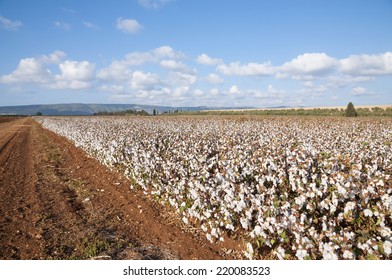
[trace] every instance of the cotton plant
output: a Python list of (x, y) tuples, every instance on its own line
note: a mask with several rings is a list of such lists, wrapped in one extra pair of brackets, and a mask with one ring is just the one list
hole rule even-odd
[(200, 227), (209, 242), (222, 242), (225, 236), (240, 236), (244, 242), (244, 257), (257, 258), (266, 252), (279, 259), (295, 258), (300, 259), (391, 259), (392, 189), (392, 159), (391, 154), (392, 120), (355, 119), (255, 118), (243, 121), (230, 117), (178, 118), (122, 118), (78, 117), (72, 118), (46, 117), (37, 119), (45, 127), (69, 139), (92, 156), (114, 170), (122, 172), (146, 193), (160, 202), (170, 205), (178, 214), (183, 223)]

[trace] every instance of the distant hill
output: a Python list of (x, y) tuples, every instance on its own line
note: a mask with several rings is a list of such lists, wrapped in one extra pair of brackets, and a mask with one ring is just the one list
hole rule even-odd
[(218, 107), (208, 107), (204, 106), (194, 107), (181, 107), (159, 106), (150, 105), (130, 104), (92, 104), (73, 103), (69, 104), (55, 104), (35, 105), (13, 106), (6, 106), (0, 107), (0, 115), (34, 115), (39, 112), (45, 115), (92, 115), (99, 112), (113, 112), (129, 110), (143, 110), (152, 115), (154, 109), (158, 111), (159, 114), (165, 112), (178, 110), (179, 111), (197, 111), (215, 109), (213, 110), (222, 109), (228, 109), (230, 108)]

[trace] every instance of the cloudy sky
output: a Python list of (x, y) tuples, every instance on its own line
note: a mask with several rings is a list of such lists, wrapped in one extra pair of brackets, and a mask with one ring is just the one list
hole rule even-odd
[(114, 1), (92, 0), (0, 0), (0, 106), (13, 105), (62, 103), (132, 103), (179, 106), (248, 106), (259, 107), (282, 106), (326, 106), (345, 105), (350, 101), (359, 105), (392, 104), (392, 0), (359, 0), (296, 0), (118, 0)]

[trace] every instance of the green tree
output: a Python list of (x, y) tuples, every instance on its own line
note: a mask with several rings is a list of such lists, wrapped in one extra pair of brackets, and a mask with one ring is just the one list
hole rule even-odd
[(345, 111), (345, 116), (348, 117), (357, 117), (358, 115), (352, 102), (349, 102)]

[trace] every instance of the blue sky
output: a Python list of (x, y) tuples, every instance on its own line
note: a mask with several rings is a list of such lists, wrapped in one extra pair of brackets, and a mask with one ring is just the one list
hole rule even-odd
[(304, 0), (291, 1), (275, 0), (121, 0), (112, 1), (44, 0), (0, 0), (0, 106), (61, 103), (130, 103), (181, 106), (247, 106), (260, 107), (283, 106), (345, 106), (350, 100), (356, 105), (392, 104), (392, 0), (357, 1), (343, 0), (338, 1)]

